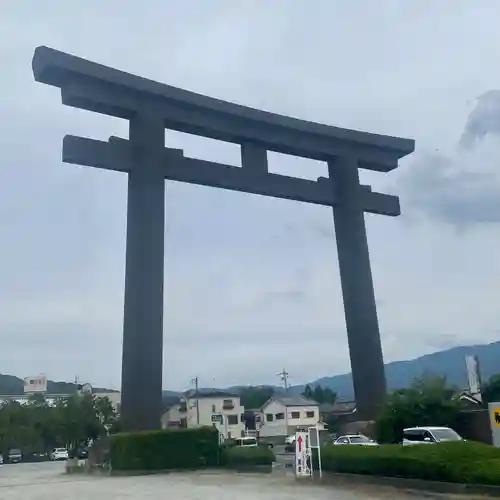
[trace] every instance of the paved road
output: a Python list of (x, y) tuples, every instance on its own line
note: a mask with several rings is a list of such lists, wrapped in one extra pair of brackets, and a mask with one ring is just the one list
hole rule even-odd
[(394, 500), (422, 500), (416, 496), (411, 496), (391, 490), (364, 486), (354, 489), (352, 485), (344, 488), (337, 488), (306, 484), (297, 481), (283, 470), (275, 474), (258, 474), (202, 473), (176, 473), (161, 475), (134, 477), (98, 477), (74, 475), (70, 476), (63, 473), (64, 463), (38, 463), (0, 466), (0, 500), (50, 500), (59, 499), (84, 500), (145, 499), (172, 498), (179, 500), (300, 500), (306, 498), (310, 500), (380, 500), (390, 498)]

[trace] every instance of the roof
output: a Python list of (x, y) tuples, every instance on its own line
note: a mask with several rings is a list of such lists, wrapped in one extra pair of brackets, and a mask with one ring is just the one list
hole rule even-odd
[(286, 407), (290, 407), (313, 406), (319, 406), (319, 404), (315, 401), (305, 398), (301, 396), (274, 396), (268, 400), (262, 407), (262, 409), (268, 405), (271, 401), (275, 401), (280, 403)]
[(197, 391), (189, 391), (185, 393), (185, 397), (191, 399), (209, 399), (232, 398), (239, 398), (241, 397), (237, 394), (226, 391), (219, 391), (215, 390), (205, 391), (201, 390)]
[(431, 431), (436, 430), (446, 430), (450, 429), (450, 427), (444, 426), (415, 426), (417, 427), (412, 427), (403, 429), (404, 432), (408, 431), (419, 430), (427, 430)]
[(330, 414), (342, 415), (343, 414), (349, 414), (354, 412), (356, 408), (356, 403), (353, 401), (338, 401), (333, 404), (327, 403), (321, 404), (319, 409), (321, 413)]
[(397, 167), (399, 159), (414, 151), (415, 144), (413, 140), (370, 133), (321, 124), (256, 109), (206, 96), (143, 78), (40, 45), (36, 48), (32, 63), (33, 73), (36, 81), (61, 88), (63, 104), (129, 120), (144, 106), (154, 106), (155, 112), (164, 119), (166, 128), (228, 142), (239, 143), (253, 142), (272, 151), (325, 161), (341, 156), (354, 156), (359, 159), (360, 167), (382, 172), (387, 172)]

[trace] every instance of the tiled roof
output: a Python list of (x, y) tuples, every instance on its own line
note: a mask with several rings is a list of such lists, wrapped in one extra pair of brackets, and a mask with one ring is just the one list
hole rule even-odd
[(192, 399), (220, 398), (237, 398), (241, 397), (237, 394), (224, 391), (204, 391), (202, 390), (197, 392), (193, 390), (194, 391), (188, 391), (185, 395), (185, 397)]
[[(313, 406), (319, 406), (317, 402), (305, 398), (301, 396), (273, 396), (270, 401), (273, 400), (279, 402), (287, 407), (292, 407)], [(269, 401), (264, 404), (265, 407), (268, 403)]]

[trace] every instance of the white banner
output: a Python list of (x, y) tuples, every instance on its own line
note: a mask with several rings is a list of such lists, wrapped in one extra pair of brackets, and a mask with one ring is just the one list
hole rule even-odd
[(43, 375), (37, 375), (39, 376), (28, 377), (24, 378), (24, 393), (42, 393), (47, 392), (47, 377)]
[(295, 472), (296, 476), (311, 476), (310, 458), (311, 454), (308, 432), (296, 432), (295, 447), (296, 447), (295, 454)]
[(478, 401), (482, 401), (481, 392), (481, 381), (479, 367), (479, 362), (477, 356), (466, 356), (465, 360), (466, 364), (467, 373), (469, 389), (471, 395), (477, 399)]

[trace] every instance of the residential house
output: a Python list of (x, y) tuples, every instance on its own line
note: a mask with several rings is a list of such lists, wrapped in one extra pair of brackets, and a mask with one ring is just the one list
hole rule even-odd
[(287, 436), (296, 432), (301, 429), (306, 429), (317, 425), (322, 431), (324, 427), (320, 420), (319, 407), (318, 403), (300, 396), (272, 396), (263, 406), (260, 410), (260, 416), (258, 426), (259, 437), (267, 438), (272, 437)]
[(193, 428), (204, 426), (212, 426), (217, 428), (224, 439), (239, 437), (245, 434), (245, 426), (243, 418), (244, 408), (241, 404), (239, 395), (221, 391), (212, 391), (208, 392), (198, 391), (192, 391), (185, 394), (181, 399), (179, 403), (168, 408), (162, 417), (162, 428), (182, 427)]

